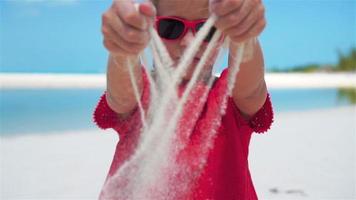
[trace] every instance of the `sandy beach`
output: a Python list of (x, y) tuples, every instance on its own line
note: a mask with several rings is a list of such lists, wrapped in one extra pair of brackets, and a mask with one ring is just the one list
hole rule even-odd
[[(0, 89), (43, 89), (53, 88), (51, 89), (68, 88), (72, 89), (75, 88), (105, 88), (106, 84), (105, 74), (57, 74), (45, 73), (41, 74), (31, 73), (0, 73)], [(266, 73), (265, 77), (268, 88), (272, 89), (279, 88), (315, 88), (356, 87), (356, 73)], [(220, 76), (220, 74), (215, 74), (215, 76)]]
[[(338, 108), (297, 112), (276, 113), (275, 122), (271, 130), (265, 135), (254, 135), (251, 142), (250, 151), (250, 165), (254, 183), (260, 199), (282, 200), (291, 199), (306, 199), (313, 200), (324, 199), (347, 200), (356, 199), (356, 122), (356, 105)], [(92, 131), (71, 132), (47, 134), (34, 134), (10, 137), (1, 137), (0, 156), (1, 182), (0, 199), (96, 199), (103, 183), (112, 158), (118, 137), (113, 131), (90, 130)]]

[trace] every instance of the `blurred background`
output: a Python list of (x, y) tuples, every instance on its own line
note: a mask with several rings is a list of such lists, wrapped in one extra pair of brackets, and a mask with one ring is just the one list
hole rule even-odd
[[(104, 86), (82, 88), (45, 88), (9, 87), (3, 80), (0, 90), (1, 188), (0, 199), (51, 198), (95, 198), (105, 177), (117, 139), (112, 136), (97, 134), (98, 130), (92, 121), (92, 115), (99, 98), (105, 90)], [(351, 83), (349, 87), (329, 87), (279, 88), (270, 87), (270, 92), (276, 116), (274, 125), (269, 133), (265, 136), (258, 135), (252, 143), (251, 154), (251, 167), (257, 190), (261, 199), (356, 199), (356, 155), (355, 151), (356, 119), (355, 105), (356, 101), (355, 85)], [(101, 15), (111, 4), (112, 0), (1, 0), (0, 5), (0, 77), (16, 74), (25, 77), (30, 74), (59, 75), (94, 75), (104, 78), (108, 54), (102, 45), (101, 26)], [(291, 73), (316, 74), (335, 74), (355, 81), (356, 59), (356, 0), (265, 0), (267, 26), (260, 38), (264, 54), (267, 75)], [(77, 180), (62, 180), (44, 166), (57, 170), (58, 165), (47, 165), (59, 160), (68, 163), (65, 168), (69, 171), (82, 165), (73, 155), (87, 159), (90, 165), (86, 175), (80, 175)], [(312, 148), (323, 137), (330, 138), (317, 149)], [(27, 164), (33, 161), (48, 164), (34, 167)], [(314, 177), (315, 173), (323, 170), (321, 166), (336, 163)], [(73, 154), (61, 152), (67, 147), (78, 153)], [(220, 71), (228, 65), (226, 59), (221, 61)], [(91, 170), (97, 170), (94, 178), (88, 180)], [(276, 162), (285, 164), (283, 169), (276, 169)], [(63, 141), (57, 147), (56, 140)], [(65, 188), (70, 184), (75, 185), (71, 188)], [(94, 155), (88, 157), (88, 151)], [(21, 166), (21, 161), (28, 163)], [(282, 150), (289, 155), (281, 154)], [(68, 174), (59, 173), (62, 177)], [(43, 174), (43, 169), (49, 172)]]

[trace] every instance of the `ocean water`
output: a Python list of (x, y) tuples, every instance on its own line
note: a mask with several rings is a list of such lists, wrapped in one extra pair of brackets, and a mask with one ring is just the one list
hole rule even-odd
[[(92, 120), (93, 112), (100, 97), (103, 93), (103, 90), (95, 89), (80, 89), (70, 90), (66, 89), (60, 90), (36, 90), (0, 90), (0, 136), (9, 136), (21, 134), (49, 134), (62, 131), (75, 130), (88, 130), (97, 128)], [(277, 89), (275, 90), (270, 90), (270, 93), (275, 112), (287, 112), (320, 109), (331, 108), (350, 104), (347, 100), (339, 97), (337, 89)]]
[(92, 114), (98, 100), (103, 91), (101, 90), (67, 90), (1, 90), (0, 97), (0, 135), (9, 135), (29, 133), (46, 133), (70, 130), (91, 129), (96, 128), (92, 122)]

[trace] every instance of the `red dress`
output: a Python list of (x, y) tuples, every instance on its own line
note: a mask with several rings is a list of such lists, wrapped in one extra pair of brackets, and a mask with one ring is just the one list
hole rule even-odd
[[(269, 129), (273, 121), (273, 112), (269, 94), (262, 108), (248, 121), (242, 117), (239, 110), (231, 98), (228, 97), (226, 111), (223, 117), (219, 119), (219, 127), (213, 142), (213, 146), (209, 150), (206, 164), (201, 173), (195, 182), (191, 193), (187, 199), (198, 200), (202, 199), (221, 200), (255, 200), (257, 197), (250, 174), (248, 162), (248, 155), (250, 139), (253, 132), (262, 133)], [(140, 113), (137, 108), (130, 116), (124, 120), (120, 120), (117, 115), (108, 105), (104, 94), (101, 98), (94, 113), (94, 119), (98, 126), (103, 129), (112, 128), (117, 131), (120, 136), (120, 140), (117, 145), (115, 154), (109, 171), (108, 176), (112, 176), (121, 165), (134, 151), (139, 135), (140, 125)], [(226, 86), (228, 78), (227, 73), (226, 69), (210, 90), (207, 100), (193, 130), (192, 139), (193, 142), (186, 148), (194, 151), (194, 140), (200, 140), (199, 136), (204, 132), (204, 127), (208, 127), (211, 122), (217, 102), (221, 101), (221, 95)], [(143, 105), (148, 105), (149, 97), (149, 93), (147, 77), (144, 74), (144, 87), (142, 97)]]

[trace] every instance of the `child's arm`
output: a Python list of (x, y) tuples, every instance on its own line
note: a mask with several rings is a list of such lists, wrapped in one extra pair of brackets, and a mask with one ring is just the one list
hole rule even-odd
[(134, 69), (132, 69), (138, 88), (140, 95), (142, 92), (142, 72), (139, 57), (140, 52), (147, 46), (149, 39), (148, 26), (155, 14), (155, 8), (149, 3), (142, 3), (137, 10), (132, 1), (114, 1), (110, 9), (103, 14), (102, 21), (102, 31), (104, 38), (104, 45), (110, 53), (107, 70), (107, 85), (106, 100), (111, 109), (123, 116), (127, 115), (136, 107), (137, 103), (132, 84), (130, 79), (128, 66)]
[[(245, 42), (253, 38), (255, 38), (262, 32), (266, 25), (266, 21), (264, 13), (265, 9), (261, 0), (210, 0), (210, 10), (218, 17), (215, 26), (221, 30), (225, 36), (229, 37), (231, 41), (230, 46), (229, 66), (231, 66), (236, 57), (237, 43)], [(267, 93), (266, 84), (264, 78), (264, 64), (262, 52), (259, 44), (257, 41), (253, 46), (253, 57), (240, 66), (240, 71), (237, 76), (235, 85), (233, 91), (233, 98), (235, 103), (245, 117), (248, 118), (255, 114), (263, 105), (266, 99)]]
[(109, 57), (107, 71), (106, 75), (107, 77), (107, 85), (106, 98), (107, 102), (111, 109), (120, 114), (120, 116), (124, 117), (132, 111), (137, 105), (137, 101), (134, 93), (133, 86), (131, 82), (128, 68), (130, 64), (128, 64), (132, 62), (133, 72), (137, 85), (140, 95), (142, 92), (142, 71), (137, 57), (115, 57), (111, 54)]
[[(267, 89), (264, 77), (264, 63), (262, 51), (258, 41), (253, 43), (253, 52), (252, 57), (245, 62), (241, 63), (239, 72), (237, 75), (235, 84), (233, 90), (232, 95), (235, 103), (244, 116), (244, 117), (249, 118), (255, 114), (264, 104), (267, 96)], [(230, 49), (229, 66), (233, 66), (231, 62), (234, 62), (234, 58), (232, 58), (232, 54), (236, 57), (237, 44), (231, 44)], [(247, 49), (244, 50), (247, 51)]]

